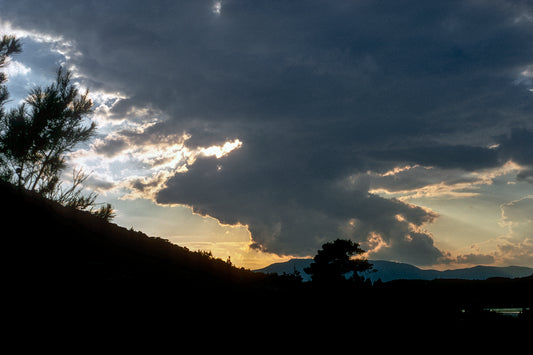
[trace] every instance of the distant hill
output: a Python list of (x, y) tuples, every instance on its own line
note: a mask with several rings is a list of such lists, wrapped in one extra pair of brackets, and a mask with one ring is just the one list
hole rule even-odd
[[(373, 281), (380, 279), (384, 282), (403, 279), (412, 280), (455, 279), (478, 280), (484, 280), (489, 278), (498, 277), (516, 278), (529, 276), (533, 274), (533, 268), (515, 266), (503, 267), (479, 266), (468, 268), (441, 271), (435, 270), (425, 270), (409, 264), (380, 260), (369, 260), (373, 265), (373, 271), (362, 274)], [(310, 280), (310, 275), (306, 274), (303, 270), (311, 264), (313, 259), (292, 259), (286, 262), (272, 264), (264, 268), (256, 270), (258, 272), (283, 274), (284, 273), (291, 274), (296, 270), (300, 273), (305, 282)]]

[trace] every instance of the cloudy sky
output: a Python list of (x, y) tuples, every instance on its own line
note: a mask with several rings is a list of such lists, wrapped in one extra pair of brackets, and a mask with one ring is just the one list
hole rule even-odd
[(313, 256), (323, 243), (341, 237), (360, 242), (369, 258), (402, 261), (423, 267), (454, 268), (480, 264), (533, 266), (533, 4), (528, 1), (481, 0), (441, 1), (377, 0), (331, 1), (305, 0), (59, 1), (0, 0), (0, 32), (19, 36), (25, 52), (13, 58), (7, 70), (12, 104), (18, 104), (32, 87), (50, 83), (59, 64), (72, 70), (80, 87), (90, 89), (99, 130), (96, 138), (70, 155), (70, 164), (93, 172), (89, 186), (117, 208), (116, 223), (168, 239), (192, 249), (207, 249), (224, 259), (229, 255), (236, 265), (254, 268), (287, 258)]

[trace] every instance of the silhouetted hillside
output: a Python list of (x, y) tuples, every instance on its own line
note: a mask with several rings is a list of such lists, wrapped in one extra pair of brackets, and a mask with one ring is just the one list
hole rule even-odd
[(254, 322), (255, 318), (265, 320), (287, 310), (272, 311), (284, 302), (264, 303), (260, 300), (283, 299), (282, 290), (292, 290), (297, 280), (256, 273), (235, 267), (206, 253), (190, 251), (166, 240), (123, 228), (88, 213), (65, 207), (0, 182), (0, 194), (3, 205), (1, 217), (2, 261), (2, 299), (4, 320), (16, 329), (38, 321), (40, 329), (48, 328), (52, 321), (67, 327), (75, 325), (87, 329), (90, 324), (96, 323), (95, 329), (114, 332), (135, 331), (160, 324), (175, 326), (175, 322), (186, 322), (188, 327), (201, 327), (204, 331), (218, 326), (218, 320), (228, 318), (234, 325), (243, 322)]
[(126, 229), (105, 221), (89, 213), (65, 207), (4, 183), (0, 183), (0, 192), (4, 209), (1, 215), (2, 234), (3, 281), (14, 297), (62, 293), (66, 290), (83, 290), (97, 295), (105, 293), (136, 294), (148, 295), (161, 291), (182, 298), (187, 297), (194, 298), (199, 294), (214, 292), (223, 294), (229, 290), (243, 289), (252, 290), (260, 284), (263, 289), (268, 283), (268, 277), (251, 271), (237, 268), (219, 259), (215, 259), (207, 253), (193, 252), (160, 238), (148, 236), (141, 232)]

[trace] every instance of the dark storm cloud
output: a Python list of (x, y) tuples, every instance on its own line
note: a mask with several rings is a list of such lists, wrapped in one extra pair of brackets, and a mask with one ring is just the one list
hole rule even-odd
[[(496, 0), (484, 2), (472, 1), (222, 1), (220, 13), (213, 11), (213, 1), (93, 1), (74, 4), (70, 1), (2, 1), (2, 14), (15, 25), (60, 35), (74, 42), (79, 55), (70, 58), (89, 88), (119, 91), (130, 97), (112, 109), (115, 118), (126, 117), (133, 107), (155, 109), (167, 119), (149, 128), (153, 137), (189, 133), (188, 146), (205, 146), (238, 138), (244, 146), (221, 159), (201, 158), (184, 173), (176, 173), (156, 196), (159, 203), (183, 203), (224, 222), (248, 224), (257, 247), (280, 253), (306, 254), (314, 252), (325, 239), (341, 234), (362, 241), (381, 256), (428, 265), (442, 256), (431, 235), (419, 228), (436, 217), (422, 208), (368, 194), (369, 184), (349, 185), (348, 177), (368, 171), (385, 172), (399, 165), (414, 164), (469, 171), (497, 166), (506, 157), (517, 156), (512, 141), (521, 138), (512, 127), (532, 131), (533, 102), (526, 73), (533, 61), (533, 8), (525, 2)], [(103, 152), (113, 155), (113, 142), (109, 141)], [(486, 148), (500, 142), (501, 150)]]
[(406, 167), (400, 171), (383, 175), (376, 175), (368, 176), (367, 174), (355, 176), (352, 179), (368, 179), (370, 183), (370, 190), (380, 189), (384, 189), (390, 192), (413, 191), (428, 186), (443, 183), (449, 186), (457, 184), (474, 184), (479, 181), (479, 177), (473, 176), (469, 176), (468, 173), (460, 169), (445, 169), (433, 167), (429, 168), (420, 166)]
[(457, 261), (458, 263), (469, 264), (491, 264), (495, 262), (494, 256), (490, 255), (480, 254), (475, 254), (471, 253), (466, 255), (461, 255), (457, 257)]
[(396, 163), (403, 162), (436, 167), (444, 169), (462, 169), (466, 171), (472, 171), (485, 168), (495, 167), (501, 164), (500, 155), (497, 150), (488, 148), (462, 145), (449, 145), (447, 146), (434, 145), (430, 146), (419, 146), (414, 148), (383, 151), (378, 153), (370, 153), (378, 157), (382, 160), (388, 160)]
[(100, 154), (102, 154), (108, 157), (112, 157), (119, 153), (126, 148), (128, 144), (124, 138), (121, 137), (117, 138), (112, 138), (102, 142), (99, 144), (95, 144), (95, 151)]
[(520, 181), (526, 181), (533, 184), (533, 169), (526, 169), (517, 174), (517, 180)]
[(505, 157), (519, 164), (533, 167), (533, 130), (528, 130), (519, 128), (515, 128), (509, 134), (498, 137), (498, 142), (501, 144), (500, 149)]
[(508, 160), (512, 160), (525, 168), (519, 172), (516, 177), (518, 181), (525, 181), (533, 184), (533, 130), (529, 130), (522, 128), (515, 128), (508, 134), (497, 137), (497, 140), (500, 145), (499, 150), (504, 158)]
[[(254, 165), (241, 164), (247, 160), (241, 156), (249, 154), (244, 146), (225, 158), (217, 159), (212, 157), (199, 159), (186, 174), (177, 174), (167, 181), (167, 188), (158, 193), (157, 199), (161, 204), (176, 201), (193, 206), (195, 212), (204, 215), (215, 215), (221, 222), (230, 224), (241, 223), (248, 225), (256, 243), (256, 247), (279, 253), (289, 253), (305, 255), (313, 254), (321, 244), (340, 235), (362, 241), (366, 250), (373, 249), (380, 242), (384, 248), (374, 256), (383, 257), (393, 255), (398, 258), (398, 250), (411, 261), (420, 264), (430, 264), (443, 254), (433, 244), (432, 236), (416, 228), (435, 219), (436, 215), (418, 207), (368, 194), (366, 186), (360, 186), (309, 178), (304, 181), (301, 175), (281, 164), (278, 168), (272, 167), (266, 172), (259, 161)], [(367, 240), (370, 233), (378, 233), (383, 237), (373, 241)]]

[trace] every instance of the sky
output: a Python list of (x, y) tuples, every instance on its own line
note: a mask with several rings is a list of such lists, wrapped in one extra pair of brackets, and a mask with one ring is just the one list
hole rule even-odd
[(312, 257), (323, 243), (342, 237), (360, 243), (369, 259), (395, 260), (427, 268), (451, 269), (481, 264), (533, 266), (533, 5), (530, 1), (478, 0), (445, 1), (377, 0), (333, 1), (303, 0), (61, 1), (0, 0), (0, 33), (19, 36), (24, 52), (14, 57), (7, 69), (12, 105), (20, 103), (32, 87), (50, 84), (59, 65), (70, 69), (79, 88), (89, 89), (95, 110), (92, 119), (99, 125), (96, 137), (69, 155), (69, 166), (93, 172), (86, 186), (115, 207), (117, 224), (170, 240), (193, 250), (211, 250), (214, 255), (251, 270), (294, 257)]

